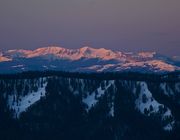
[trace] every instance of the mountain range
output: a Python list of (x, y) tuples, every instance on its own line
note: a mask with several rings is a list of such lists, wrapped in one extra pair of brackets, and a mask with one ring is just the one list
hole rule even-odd
[(128, 52), (123, 52), (106, 49), (103, 48), (97, 49), (89, 47), (83, 47), (79, 49), (68, 49), (60, 47), (53, 46), (49, 47), (46, 47), (33, 50), (27, 50), (19, 49), (3, 51), (0, 52), (0, 67), (1, 73), (13, 73), (18, 72), (38, 70), (39, 71), (50, 70), (78, 72), (113, 72), (122, 71), (145, 72), (169, 72), (176, 71), (180, 70), (180, 63), (179, 56), (169, 57), (161, 55), (155, 52), (140, 52), (136, 53)]

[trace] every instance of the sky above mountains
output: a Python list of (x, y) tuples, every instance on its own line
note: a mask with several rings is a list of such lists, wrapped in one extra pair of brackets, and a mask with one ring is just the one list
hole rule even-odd
[(179, 9), (180, 1), (178, 0), (33, 0), (29, 1), (21, 0), (1, 0), (0, 3), (0, 50), (17, 48), (32, 49), (52, 45), (56, 45), (68, 48), (79, 48), (86, 45), (98, 48), (106, 48), (124, 51), (140, 51), (144, 50), (151, 51), (156, 51), (168, 55), (179, 55), (180, 51), (180, 7)]

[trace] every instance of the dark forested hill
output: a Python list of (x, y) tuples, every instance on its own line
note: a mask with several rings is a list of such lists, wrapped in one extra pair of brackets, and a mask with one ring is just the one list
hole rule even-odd
[(79, 73), (57, 72), (49, 71), (47, 72), (29, 72), (10, 75), (0, 75), (0, 139), (5, 140), (73, 140), (98, 140), (102, 139), (107, 140), (152, 140), (167, 139), (180, 140), (180, 76), (179, 72), (160, 75), (152, 74), (128, 73)]

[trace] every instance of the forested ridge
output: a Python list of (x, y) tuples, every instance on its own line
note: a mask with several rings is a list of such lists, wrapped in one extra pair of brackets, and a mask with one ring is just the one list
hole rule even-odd
[(29, 140), (33, 139), (38, 140), (50, 139), (55, 140), (59, 139), (64, 140), (78, 139), (89, 140), (97, 140), (101, 139), (108, 140), (160, 140), (158, 139), (176, 140), (180, 140), (180, 88), (179, 73), (177, 72), (165, 74), (151, 74), (129, 73), (80, 73), (58, 72), (50, 71), (44, 72), (40, 72), (29, 72), (7, 75), (0, 75), (0, 139), (7, 140)]

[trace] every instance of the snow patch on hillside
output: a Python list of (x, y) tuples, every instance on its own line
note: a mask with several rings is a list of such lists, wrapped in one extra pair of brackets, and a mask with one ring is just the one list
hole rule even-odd
[[(144, 82), (140, 82), (139, 84), (141, 89), (140, 90), (139, 96), (136, 100), (135, 103), (137, 111), (138, 110), (143, 114), (148, 116), (153, 115), (160, 114), (161, 116), (161, 120), (165, 122), (166, 123), (163, 127), (164, 130), (166, 131), (170, 131), (172, 130), (174, 126), (174, 122), (172, 114), (170, 109), (165, 106), (164, 105), (159, 103), (153, 98), (152, 94), (149, 90), (147, 84)], [(168, 120), (167, 122), (165, 121)]]
[(175, 86), (176, 91), (180, 94), (180, 83), (176, 83)]
[(37, 92), (33, 92), (28, 94), (29, 95), (23, 96), (18, 97), (18, 101), (15, 102), (15, 99), (17, 99), (17, 96), (15, 95), (10, 95), (8, 100), (8, 104), (10, 108), (11, 109), (15, 111), (15, 113), (14, 117), (17, 118), (15, 117), (19, 118), (20, 114), (25, 111), (32, 105), (37, 102), (42, 98), (40, 97), (44, 97), (45, 95), (45, 88), (47, 84), (46, 82), (41, 89), (40, 87)]
[[(101, 86), (95, 91), (87, 96), (87, 97), (83, 99), (83, 102), (88, 106), (87, 110), (88, 112), (91, 108), (92, 107), (97, 103), (99, 98), (103, 96), (105, 92), (110, 86), (114, 84), (114, 80), (111, 80), (107, 86), (106, 85), (104, 89), (103, 90)], [(104, 80), (103, 82), (105, 82)]]
[(114, 117), (114, 103), (112, 102), (109, 114), (113, 117)]
[(170, 87), (165, 83), (161, 83), (160, 86), (160, 87), (165, 95), (169, 96), (174, 95), (174, 94)]

